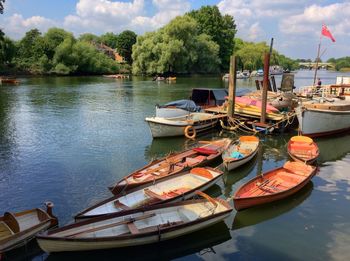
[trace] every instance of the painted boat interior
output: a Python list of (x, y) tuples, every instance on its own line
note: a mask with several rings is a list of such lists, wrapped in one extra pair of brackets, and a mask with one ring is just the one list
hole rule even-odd
[(193, 168), (191, 171), (170, 179), (159, 182), (155, 184), (114, 199), (102, 205), (83, 213), (84, 216), (106, 214), (121, 211), (127, 209), (134, 208), (178, 197), (189, 191), (193, 190), (203, 185), (213, 179), (222, 174), (223, 172), (205, 168)]
[(296, 162), (286, 162), (282, 169), (280, 168), (262, 175), (261, 175), (259, 179), (255, 179), (249, 182), (238, 191), (237, 192), (235, 198), (250, 198), (264, 196), (273, 194), (285, 191), (299, 184), (307, 178), (313, 171), (312, 167), (302, 163)]
[(132, 215), (116, 217), (111, 219), (107, 219), (97, 222), (93, 222), (83, 225), (60, 231), (56, 233), (49, 233), (49, 236), (57, 237), (76, 238), (88, 238), (113, 237), (137, 234), (156, 231), (162, 228), (168, 228), (172, 227), (202, 218), (204, 218), (228, 210), (227, 206), (224, 205), (219, 202), (215, 205), (208, 201), (201, 201), (201, 202), (182, 205), (171, 207), (152, 210), (144, 212), (138, 212)]

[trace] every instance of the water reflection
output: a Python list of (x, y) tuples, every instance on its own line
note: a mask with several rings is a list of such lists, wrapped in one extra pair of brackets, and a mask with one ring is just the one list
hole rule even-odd
[(223, 176), (224, 186), (224, 196), (227, 198), (231, 196), (232, 192), (232, 186), (237, 182), (247, 176), (253, 170), (256, 165), (258, 161), (258, 157), (256, 155), (251, 161), (238, 168), (231, 171), (226, 171)]
[(315, 139), (320, 151), (320, 155), (318, 161), (322, 163), (325, 162), (334, 161), (342, 159), (346, 154), (350, 153), (350, 135), (348, 134), (343, 134), (345, 135), (337, 136), (333, 136), (330, 138), (323, 138)]
[(314, 183), (310, 182), (298, 192), (285, 199), (271, 203), (237, 212), (232, 225), (232, 229), (235, 230), (248, 226), (255, 225), (268, 220), (272, 219), (285, 213), (293, 209), (302, 203), (311, 193), (313, 189), (313, 184)]
[(207, 253), (215, 254), (215, 246), (216, 246), (232, 238), (231, 237), (228, 226), (224, 222), (220, 222), (207, 228), (179, 238), (144, 246), (118, 249), (83, 252), (66, 253), (50, 254), (46, 260), (50, 261), (61, 260), (136, 260), (134, 261), (141, 260), (143, 261), (148, 260), (168, 260), (183, 257), (195, 253), (205, 259)]

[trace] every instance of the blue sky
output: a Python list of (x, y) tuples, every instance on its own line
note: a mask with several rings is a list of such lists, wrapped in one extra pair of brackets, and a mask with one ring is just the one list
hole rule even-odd
[(315, 58), (317, 46), (319, 41), (322, 23), (326, 24), (336, 40), (334, 44), (327, 38), (322, 37), (322, 46), (325, 51), (322, 59), (327, 59), (331, 57), (337, 57), (350, 56), (349, 46), (350, 42), (350, 0), (337, 1), (333, 0), (305, 0), (301, 1), (291, 0), (162, 0), (120, 0), (116, 1), (108, 0), (6, 0), (4, 14), (0, 16), (0, 25), (6, 34), (13, 39), (20, 39), (29, 29), (36, 28), (45, 33), (48, 28), (56, 26), (72, 32), (77, 35), (88, 32), (99, 35), (108, 32), (118, 33), (127, 29), (133, 30), (138, 34), (142, 34), (148, 31), (153, 31), (169, 22), (172, 18), (194, 9), (198, 9), (204, 5), (217, 5), (222, 14), (231, 14), (235, 19), (238, 31), (237, 36), (244, 40), (253, 42), (264, 41), (268, 42), (274, 36), (274, 48), (287, 56), (294, 58)]

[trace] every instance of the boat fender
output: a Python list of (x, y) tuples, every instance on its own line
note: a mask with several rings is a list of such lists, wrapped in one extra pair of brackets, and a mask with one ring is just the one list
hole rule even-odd
[(188, 125), (184, 130), (184, 134), (186, 138), (193, 139), (195, 139), (196, 135), (196, 131), (194, 127), (192, 125)]

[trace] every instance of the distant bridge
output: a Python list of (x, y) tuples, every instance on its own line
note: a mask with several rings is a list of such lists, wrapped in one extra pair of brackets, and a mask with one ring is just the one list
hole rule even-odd
[[(309, 69), (315, 69), (316, 67), (316, 62), (299, 62), (299, 66), (300, 68)], [(327, 69), (334, 69), (335, 65), (332, 63), (327, 63), (321, 62), (319, 63), (318, 64), (318, 69), (322, 68)]]

